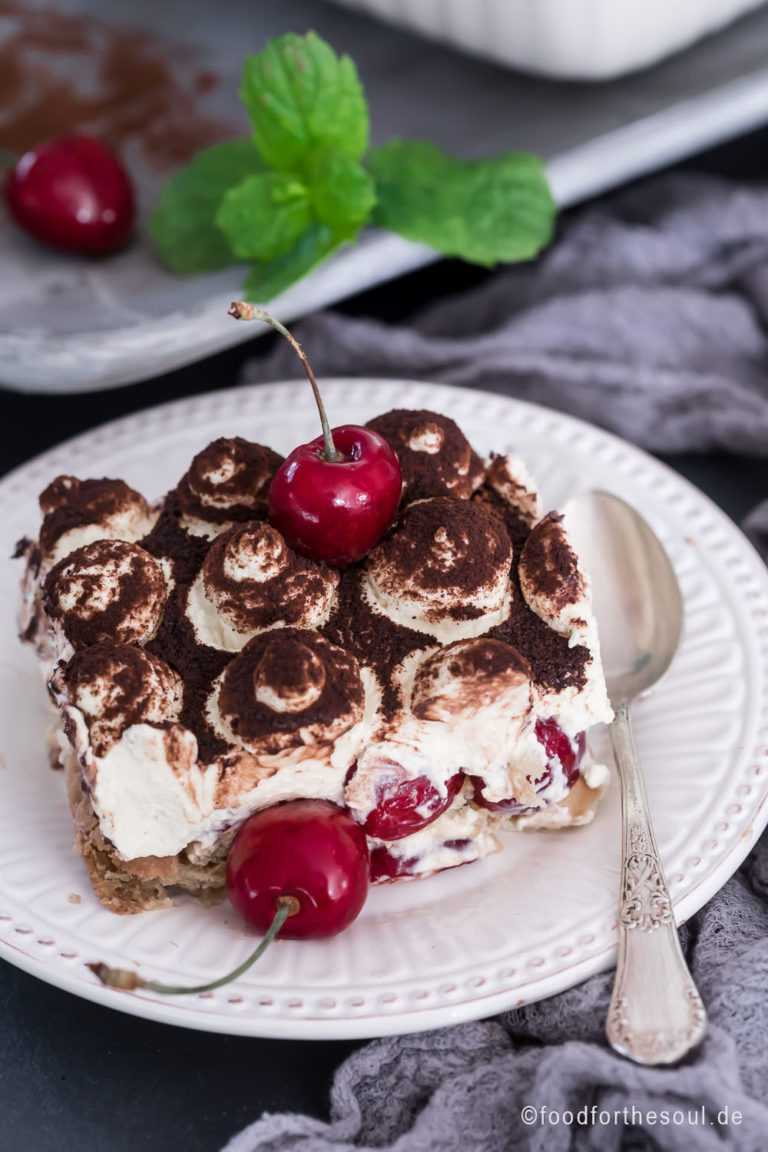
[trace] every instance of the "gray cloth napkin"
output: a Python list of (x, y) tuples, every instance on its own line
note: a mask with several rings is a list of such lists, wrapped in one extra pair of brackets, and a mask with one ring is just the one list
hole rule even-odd
[[(537, 264), (503, 271), (472, 292), (431, 306), (407, 329), (327, 313), (309, 318), (295, 328), (319, 375), (379, 375), (431, 379), (509, 394), (561, 409), (601, 424), (651, 450), (666, 452), (720, 450), (768, 457), (768, 191), (690, 174), (654, 180), (574, 217), (547, 255)], [(699, 1054), (677, 1069), (646, 1069), (622, 1060), (607, 1047), (603, 1031), (613, 973), (596, 976), (568, 992), (486, 1022), (369, 1043), (339, 1067), (332, 1090), (330, 1123), (299, 1115), (267, 1115), (231, 1140), (225, 1152), (340, 1152), (347, 1149), (385, 1149), (391, 1152), (499, 1152), (514, 1149), (572, 1152), (657, 1149), (701, 1152), (723, 1148), (756, 1152), (768, 1144), (768, 836), (764, 836), (740, 870), (683, 931), (687, 954), (709, 1013), (709, 1037)], [(250, 381), (295, 376), (295, 354), (283, 344), (245, 370)], [(523, 1123), (525, 1106), (581, 1116), (587, 1123)], [(752, 512), (745, 527), (768, 555), (767, 499)], [(667, 1111), (667, 1123), (647, 1117)]]

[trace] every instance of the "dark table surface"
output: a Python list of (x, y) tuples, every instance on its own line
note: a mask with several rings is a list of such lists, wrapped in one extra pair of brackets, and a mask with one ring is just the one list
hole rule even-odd
[[(106, 1152), (216, 1152), (229, 1137), (266, 1111), (299, 1111), (327, 1117), (328, 1091), (336, 1066), (360, 1045), (356, 1042), (299, 1042), (259, 1040), (196, 1032), (143, 1020), (95, 1005), (47, 985), (0, 960), (0, 1152), (74, 1152), (89, 1147)], [(236, 383), (244, 359), (262, 354), (269, 344), (262, 339), (154, 380), (87, 397), (42, 397), (0, 392), (0, 472), (4, 472), (63, 439), (114, 418), (154, 404)], [(665, 461), (700, 487), (737, 522), (768, 493), (766, 461), (718, 454), (667, 457)], [(487, 273), (446, 262), (348, 301), (341, 310), (396, 322), (406, 320), (421, 304), (478, 282)], [(763, 130), (688, 164), (748, 180), (768, 176), (768, 130)]]

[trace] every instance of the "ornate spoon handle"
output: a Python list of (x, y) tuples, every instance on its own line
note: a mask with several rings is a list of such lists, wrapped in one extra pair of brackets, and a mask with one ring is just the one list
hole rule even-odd
[(608, 1040), (619, 1053), (643, 1064), (667, 1064), (678, 1060), (703, 1039), (706, 1028), (706, 1013), (681, 951), (668, 889), (651, 826), (644, 786), (627, 703), (619, 707), (610, 732), (621, 783), (623, 838), (617, 972), (606, 1025)]

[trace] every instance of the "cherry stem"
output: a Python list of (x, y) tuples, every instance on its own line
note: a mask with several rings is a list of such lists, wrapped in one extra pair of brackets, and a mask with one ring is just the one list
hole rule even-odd
[(324, 443), (324, 458), (329, 462), (340, 462), (343, 458), (335, 446), (317, 381), (302, 348), (290, 332), (283, 324), (264, 309), (245, 302), (233, 302), (228, 310), (228, 314), (239, 320), (261, 320), (274, 328), (286, 338), (301, 360), (313, 390), (314, 395), (321, 421)]
[(86, 965), (104, 985), (126, 991), (141, 989), (166, 995), (198, 994), (214, 990), (240, 977), (260, 958), (275, 938), (287, 919), (299, 911), (300, 907), (298, 899), (291, 895), (280, 895), (275, 902), (277, 909), (269, 928), (257, 947), (245, 961), (226, 975), (208, 983), (194, 986), (173, 986), (143, 979), (136, 973), (128, 969), (112, 968), (103, 963), (90, 963)]

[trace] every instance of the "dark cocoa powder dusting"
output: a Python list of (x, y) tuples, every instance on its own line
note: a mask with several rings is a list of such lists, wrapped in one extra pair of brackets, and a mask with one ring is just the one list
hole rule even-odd
[[(404, 486), (403, 501), (410, 502), (432, 496), (448, 494), (467, 500), (482, 477), (484, 470), (483, 462), (454, 421), (447, 417), (427, 410), (406, 410), (396, 409), (370, 420), (366, 426), (385, 438), (397, 455), (400, 463)], [(438, 452), (417, 451), (410, 447), (412, 437), (426, 434), (443, 440)]]
[(59, 476), (44, 490), (39, 499), (44, 516), (40, 532), (40, 544), (43, 552), (50, 553), (57, 542), (67, 531), (93, 524), (100, 524), (121, 511), (132, 506), (141, 506), (144, 502), (142, 497), (121, 480), (107, 478), (79, 480), (70, 476)]
[(577, 558), (569, 543), (562, 527), (563, 515), (551, 511), (532, 530), (525, 544), (522, 560), (529, 583), (542, 595), (563, 608), (578, 601), (583, 594), (583, 581), (580, 574)]
[(172, 561), (174, 578), (177, 584), (191, 584), (195, 579), (212, 542), (208, 538), (189, 535), (179, 525), (180, 507), (176, 492), (171, 492), (165, 499), (159, 517), (152, 530), (140, 543), (143, 548), (158, 559), (166, 558)]
[(377, 583), (391, 593), (405, 586), (417, 576), (419, 588), (431, 590), (455, 589), (457, 602), (449, 612), (456, 619), (472, 619), (483, 613), (471, 603), (473, 595), (492, 580), (499, 567), (511, 563), (512, 551), (504, 524), (477, 504), (442, 495), (410, 506), (403, 513), (398, 531), (378, 549), (375, 561)]
[(232, 653), (223, 652), (199, 643), (192, 627), (183, 610), (187, 587), (177, 587), (168, 602), (162, 624), (156, 637), (146, 645), (147, 650), (165, 660), (184, 680), (183, 703), (179, 721), (194, 733), (198, 742), (200, 761), (207, 762), (229, 751), (229, 745), (212, 729), (205, 716), (205, 705), (212, 691), (214, 682), (233, 657)]
[[(43, 601), (50, 617), (61, 621), (68, 638), (75, 648), (82, 648), (104, 640), (126, 639), (125, 625), (129, 626), (136, 613), (150, 604), (160, 612), (165, 591), (165, 580), (161, 569), (139, 545), (102, 538), (75, 550), (56, 564), (48, 573), (43, 584)], [(127, 561), (128, 568), (116, 578), (118, 592), (103, 609), (94, 611), (91, 604), (99, 598), (104, 577), (98, 568)], [(60, 608), (61, 599), (74, 577), (78, 590), (74, 606), (66, 611)], [(77, 570), (81, 564), (93, 571)]]
[[(269, 447), (237, 437), (227, 438), (221, 437), (209, 444), (194, 457), (188, 471), (179, 483), (175, 494), (181, 511), (184, 515), (214, 524), (267, 519), (267, 494), (271, 480), (285, 458)], [(228, 477), (213, 484), (209, 478), (210, 473), (219, 471), (225, 463), (233, 469)], [(207, 493), (219, 500), (229, 501), (225, 508), (203, 503), (200, 493)]]
[(555, 632), (531, 610), (520, 597), (512, 605), (509, 619), (487, 633), (491, 637), (502, 640), (514, 646), (528, 661), (535, 682), (545, 689), (557, 692), (569, 686), (582, 687), (586, 679), (585, 668), (590, 657), (588, 649), (582, 646), (570, 648), (567, 638)]
[(34, 573), (36, 576), (39, 570), (39, 551), (34, 544), (34, 542), (24, 535), (17, 541), (11, 556), (12, 559), (17, 559), (25, 557), (31, 558), (34, 549), (37, 553), (38, 558), (37, 563), (37, 568)]
[[(203, 578), (206, 592), (217, 604), (219, 609), (238, 630), (245, 633), (277, 624), (300, 625), (311, 605), (322, 604), (332, 592), (335, 575), (324, 563), (311, 560), (292, 552), (277, 531), (267, 524), (252, 519), (245, 524), (227, 529), (211, 544), (203, 568)], [(235, 579), (228, 573), (228, 557), (241, 551), (256, 553), (260, 544), (282, 551), (285, 567), (267, 580)]]
[(175, 493), (186, 516), (216, 525), (228, 524), (233, 522), (240, 523), (255, 520), (265, 520), (267, 516), (267, 504), (266, 497), (261, 500), (254, 499), (249, 505), (234, 504), (225, 508), (220, 508), (204, 505), (191, 490), (186, 476), (180, 481)]
[(432, 637), (396, 624), (371, 608), (362, 591), (363, 574), (360, 570), (349, 569), (342, 574), (336, 606), (322, 632), (329, 640), (351, 652), (362, 666), (372, 668), (379, 678), (383, 692), (382, 709), (385, 718), (391, 718), (401, 705), (396, 687), (392, 683), (392, 672), (411, 652), (433, 646), (435, 642)]
[(511, 671), (519, 672), (527, 677), (531, 674), (527, 663), (513, 646), (496, 642), (488, 638), (469, 641), (458, 641), (449, 647), (451, 655), (447, 668), (451, 675), (463, 679), (478, 680), (482, 679), (493, 680)]
[[(139, 544), (152, 556), (172, 562), (174, 583), (158, 633), (145, 650), (165, 661), (184, 680), (183, 706), (179, 721), (197, 737), (201, 762), (209, 762), (232, 751), (227, 743), (212, 730), (205, 717), (205, 706), (217, 678), (237, 661), (228, 689), (233, 707), (251, 735), (286, 731), (309, 722), (323, 724), (338, 717), (341, 708), (362, 704), (362, 690), (354, 661), (375, 671), (383, 689), (383, 716), (390, 719), (402, 706), (392, 673), (411, 652), (435, 647), (435, 638), (392, 622), (370, 606), (362, 591), (363, 571), (360, 565), (342, 572), (335, 609), (325, 626), (317, 632), (285, 628), (313, 646), (324, 647), (321, 637), (344, 650), (340, 663), (322, 658), (327, 673), (320, 698), (308, 711), (277, 713), (257, 703), (254, 693), (254, 670), (275, 635), (267, 631), (256, 637), (237, 655), (200, 644), (184, 610), (189, 589), (196, 579), (213, 542), (187, 533), (180, 527), (180, 516), (192, 507), (184, 482), (165, 498), (156, 526)], [(485, 485), (476, 492), (471, 502), (444, 496), (407, 510), (404, 518), (412, 523), (412, 532), (388, 537), (379, 547), (392, 552), (387, 558), (397, 578), (417, 572), (425, 587), (441, 588), (447, 577), (436, 550), (434, 569), (425, 560), (436, 532), (444, 527), (449, 542), (455, 531), (460, 564), (449, 574), (460, 590), (457, 617), (467, 618), (478, 613), (471, 602), (472, 589), (481, 585), (513, 543), (514, 557), (510, 572), (514, 593), (509, 619), (485, 635), (513, 646), (530, 665), (532, 676), (541, 687), (555, 691), (584, 684), (589, 653), (585, 647), (573, 647), (528, 608), (519, 588), (518, 562), (531, 533), (526, 522)], [(287, 647), (282, 668), (279, 647), (270, 662), (268, 681), (287, 685), (297, 677), (295, 654)], [(528, 561), (542, 573), (542, 581), (558, 581), (559, 560), (550, 575), (551, 554), (537, 549), (535, 538), (528, 546)], [(221, 513), (226, 520), (254, 520), (260, 516), (253, 506), (238, 505)], [(38, 566), (41, 558), (36, 545), (22, 539), (15, 552)], [(131, 696), (130, 675), (116, 683), (120, 697)], [(380, 428), (404, 413), (392, 413), (371, 423)], [(435, 465), (435, 455), (410, 452), (423, 463)], [(452, 422), (438, 418), (450, 441)], [(215, 509), (204, 509), (205, 519), (216, 520)], [(48, 575), (50, 579), (67, 561), (63, 561)]]
[[(211, 118), (206, 109), (208, 94), (219, 81), (209, 69), (203, 67), (186, 45), (88, 15), (59, 12), (58, 7), (0, 0), (3, 35), (0, 44), (0, 145), (18, 155), (45, 140), (77, 130), (99, 137), (119, 152), (129, 143), (135, 143), (151, 166), (163, 171), (183, 166), (200, 149), (232, 135), (236, 127)], [(131, 6), (123, 5), (127, 17)]]
[[(357, 663), (348, 652), (331, 645), (315, 631), (295, 628), (280, 628), (260, 634), (250, 640), (230, 664), (221, 686), (219, 705), (235, 732), (247, 743), (257, 743), (275, 733), (291, 733), (315, 725), (328, 729), (341, 716), (361, 715), (364, 702), (364, 693)], [(279, 694), (279, 688), (300, 689), (306, 685), (297, 684), (297, 677), (302, 675), (304, 661), (295, 659), (302, 648), (315, 657), (325, 671), (322, 689), (317, 699), (299, 711), (275, 711), (255, 698), (254, 680), (265, 657), (269, 662), (269, 686)]]
[[(91, 685), (100, 679), (111, 684), (112, 691), (104, 698), (100, 719), (109, 724), (118, 722), (122, 731), (144, 718), (147, 695), (145, 683), (147, 658), (143, 650), (132, 645), (101, 642), (75, 653), (61, 672), (71, 698), (75, 697), (79, 687)], [(92, 729), (91, 739), (96, 755), (103, 755), (108, 747), (99, 740)]]
[(162, 623), (156, 637), (146, 645), (147, 650), (165, 660), (182, 678), (184, 683), (183, 702), (180, 722), (191, 730), (197, 739), (201, 761), (208, 762), (230, 750), (228, 744), (215, 733), (205, 718), (205, 705), (216, 679), (234, 656), (199, 643), (193, 628), (184, 611), (188, 591), (198, 574), (211, 543), (207, 538), (189, 536), (179, 527), (179, 508), (175, 492), (167, 497), (155, 528), (141, 543), (144, 548), (158, 558), (168, 558), (173, 562), (175, 585), (167, 603)]
[[(586, 680), (586, 666), (590, 658), (589, 650), (585, 646), (569, 647), (568, 639), (553, 630), (529, 608), (521, 592), (517, 562), (512, 567), (513, 596), (510, 614), (507, 620), (488, 632), (489, 636), (510, 643), (529, 663), (534, 681), (543, 689), (557, 692), (569, 686), (582, 687)], [(516, 551), (516, 558), (520, 555), (521, 549)], [(527, 535), (521, 542), (524, 546)]]

